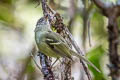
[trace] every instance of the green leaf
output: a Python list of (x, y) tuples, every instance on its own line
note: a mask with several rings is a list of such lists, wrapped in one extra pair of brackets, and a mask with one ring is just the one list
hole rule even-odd
[(29, 64), (28, 64), (26, 72), (29, 73), (35, 72), (34, 71), (35, 69), (32, 63), (32, 62), (31, 60)]
[(12, 23), (13, 23), (14, 19), (14, 15), (12, 10), (13, 9), (9, 7), (4, 5), (0, 5), (0, 20), (5, 22)]
[[(101, 70), (100, 63), (101, 57), (104, 55), (105, 51), (102, 47), (102, 45), (100, 45), (98, 46), (87, 53), (87, 56), (90, 61), (99, 69)], [(94, 76), (94, 80), (106, 80), (102, 71), (100, 72), (102, 73), (97, 72), (95, 69), (90, 66), (89, 67), (92, 72)]]

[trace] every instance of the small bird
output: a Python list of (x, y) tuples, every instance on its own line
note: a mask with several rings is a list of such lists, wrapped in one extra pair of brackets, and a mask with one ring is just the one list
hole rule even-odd
[(46, 55), (51, 57), (58, 58), (62, 57), (71, 59), (72, 60), (73, 60), (72, 57), (73, 56), (79, 57), (78, 58), (83, 60), (88, 64), (90, 65), (99, 72), (101, 71), (89, 61), (83, 56), (82, 56), (71, 49), (68, 45), (64, 38), (59, 34), (55, 32), (54, 33), (50, 27), (50, 25), (47, 19), (43, 17), (39, 19), (36, 25), (35, 32), (35, 40), (38, 48), (40, 52), (41, 52)]

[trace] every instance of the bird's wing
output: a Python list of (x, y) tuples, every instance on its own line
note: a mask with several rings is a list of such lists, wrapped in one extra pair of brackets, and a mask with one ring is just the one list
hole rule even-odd
[(52, 43), (58, 43), (62, 42), (66, 44), (66, 42), (62, 36), (57, 33), (50, 31), (49, 30), (47, 34), (46, 32), (46, 41), (48, 41)]
[(76, 56), (77, 57), (78, 57), (83, 60), (89, 64), (95, 69), (99, 72), (100, 72), (98, 68), (95, 66), (88, 60), (84, 57), (70, 49), (68, 45), (67, 46), (65, 39), (64, 41), (63, 37), (58, 34), (54, 32), (48, 32), (46, 35), (46, 43), (50, 46), (51, 46), (54, 51), (56, 51), (56, 53), (59, 53), (62, 57), (66, 57), (70, 59), (72, 59), (71, 56), (72, 55)]
[(72, 59), (71, 56), (70, 49), (63, 37), (57, 33), (51, 31), (51, 32), (46, 33), (46, 40), (45, 40), (48, 45), (55, 51), (57, 51), (55, 52), (59, 54), (63, 57), (67, 57), (71, 59)]

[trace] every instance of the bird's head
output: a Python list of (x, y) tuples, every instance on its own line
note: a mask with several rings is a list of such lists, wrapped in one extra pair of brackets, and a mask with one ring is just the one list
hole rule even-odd
[(48, 20), (46, 18), (42, 17), (37, 21), (36, 27), (39, 27), (39, 25), (47, 25), (48, 24)]
[(36, 27), (35, 32), (37, 29), (37, 32), (39, 28), (39, 32), (40, 31), (50, 30), (50, 25), (47, 19), (43, 17), (39, 19), (36, 25)]

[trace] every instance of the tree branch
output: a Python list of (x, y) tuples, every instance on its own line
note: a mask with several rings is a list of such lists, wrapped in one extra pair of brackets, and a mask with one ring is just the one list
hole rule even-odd
[[(45, 6), (41, 9), (44, 9), (44, 10), (43, 11), (44, 16), (46, 17), (46, 13), (48, 18), (48, 19), (52, 26), (54, 26), (58, 33), (64, 37), (70, 47), (71, 47), (71, 43), (73, 45), (79, 54), (83, 55), (82, 52), (75, 41), (74, 40), (71, 33), (69, 32), (68, 28), (64, 25), (63, 20), (59, 13), (57, 13), (54, 11), (44, 2), (42, 5), (43, 6)], [(82, 60), (79, 61), (81, 62), (84, 69), (89, 79), (90, 80), (92, 79), (89, 77), (90, 75), (88, 68)], [(68, 74), (64, 76), (64, 79), (68, 78), (68, 80), (71, 80), (72, 79), (71, 75), (68, 75)], [(71, 69), (70, 71), (71, 67), (69, 67), (69, 72), (66, 72), (71, 74)], [(44, 0), (43, 0), (41, 1), (46, 1)], [(45, 9), (44, 8), (47, 8)]]
[(39, 52), (40, 62), (40, 63), (42, 67), (42, 72), (44, 76), (44, 80), (55, 80), (54, 77), (53, 73), (51, 69), (50, 62), (47, 56)]
[(119, 36), (119, 32), (118, 28), (117, 19), (120, 15), (120, 6), (116, 5), (111, 5), (111, 7), (108, 7), (105, 11), (105, 7), (101, 7), (99, 7), (100, 6), (99, 3), (98, 3), (94, 1), (99, 1), (97, 0), (93, 0), (97, 6), (102, 10), (103, 12), (103, 8), (104, 8), (104, 12), (103, 13), (105, 14), (102, 14), (108, 18), (108, 27), (107, 25), (108, 30), (108, 34), (109, 38), (108, 37), (109, 47), (109, 56), (110, 64), (108, 66), (110, 70), (110, 75), (112, 78), (112, 80), (119, 80), (120, 78), (120, 55), (118, 54), (118, 50)]
[(98, 7), (103, 10), (104, 10), (108, 7), (100, 0), (92, 0), (96, 5)]
[(120, 79), (120, 56), (118, 54), (118, 45), (119, 39), (118, 41), (119, 34), (118, 25), (117, 24), (117, 20), (112, 18), (109, 18), (108, 30), (109, 36), (109, 56), (110, 62), (109, 67), (110, 71), (110, 75), (112, 78), (112, 80), (116, 80)]

